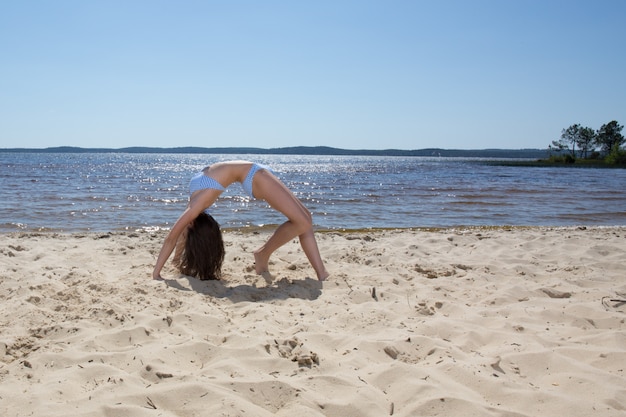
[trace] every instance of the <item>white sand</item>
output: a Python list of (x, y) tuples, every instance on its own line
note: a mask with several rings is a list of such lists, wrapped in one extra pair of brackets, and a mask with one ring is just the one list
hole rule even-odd
[(577, 229), (521, 228), (397, 231), (318, 234), (321, 251), (332, 277), (321, 285), (295, 242), (277, 251), (270, 266), (276, 280), (270, 285), (252, 271), (252, 253), (268, 233), (226, 231), (225, 282), (203, 282), (181, 276), (168, 267), (164, 271), (165, 283), (149, 279), (164, 233), (74, 234), (3, 234), (0, 248), (0, 416), (436, 416), (626, 416), (626, 304), (609, 300), (626, 298), (626, 227)]

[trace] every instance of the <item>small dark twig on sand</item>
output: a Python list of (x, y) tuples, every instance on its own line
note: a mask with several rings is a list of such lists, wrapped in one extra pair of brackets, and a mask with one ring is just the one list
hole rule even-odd
[(153, 401), (148, 397), (147, 398), (147, 403), (149, 405), (144, 407), (146, 408), (156, 409), (154, 410), (158, 409), (157, 408)]

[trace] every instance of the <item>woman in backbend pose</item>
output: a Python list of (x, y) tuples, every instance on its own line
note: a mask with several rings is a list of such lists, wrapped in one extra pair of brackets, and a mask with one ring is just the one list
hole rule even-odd
[(274, 251), (297, 236), (303, 249), (319, 280), (325, 280), (329, 275), (321, 258), (313, 231), (311, 214), (300, 201), (266, 166), (246, 161), (231, 161), (212, 164), (193, 176), (190, 183), (190, 198), (186, 209), (175, 223), (165, 239), (157, 259), (153, 274), (153, 279), (161, 279), (161, 270), (172, 253), (176, 249), (174, 260), (183, 274), (203, 279), (219, 279), (221, 275), (221, 267), (224, 257), (224, 247), (219, 226), (207, 210), (227, 187), (234, 182), (240, 182), (247, 193), (253, 198), (263, 199), (272, 207), (286, 216), (288, 220), (280, 225), (266, 243), (254, 252), (256, 274), (268, 272), (269, 258)]

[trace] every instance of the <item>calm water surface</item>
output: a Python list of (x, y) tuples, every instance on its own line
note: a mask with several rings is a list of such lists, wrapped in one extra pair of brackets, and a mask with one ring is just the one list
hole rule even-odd
[[(188, 198), (188, 185), (191, 175), (212, 162), (231, 159), (246, 159), (268, 164), (312, 212), (317, 228), (337, 229), (475, 226), (524, 225), (564, 226), (575, 225), (626, 225), (626, 170), (498, 166), (486, 164), (486, 160), (450, 158), (250, 155), (113, 154), (99, 153), (75, 154), (31, 153), (0, 153), (0, 231), (31, 230), (76, 231), (88, 230), (99, 231), (170, 227), (184, 209)], [(284, 219), (261, 201), (250, 200), (238, 184), (233, 184), (222, 196), (211, 210), (222, 227), (247, 227), (281, 223)]]

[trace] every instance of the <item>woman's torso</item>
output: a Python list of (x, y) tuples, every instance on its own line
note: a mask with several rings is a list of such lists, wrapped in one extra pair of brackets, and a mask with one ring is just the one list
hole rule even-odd
[[(229, 161), (227, 162), (221, 162), (215, 163), (204, 168), (202, 171), (204, 175), (211, 178), (219, 183), (223, 189), (221, 190), (214, 188), (216, 190), (220, 193), (230, 185), (235, 182), (243, 182), (254, 163), (247, 161)], [(204, 190), (200, 189), (192, 192), (190, 198), (194, 198), (194, 196)]]

